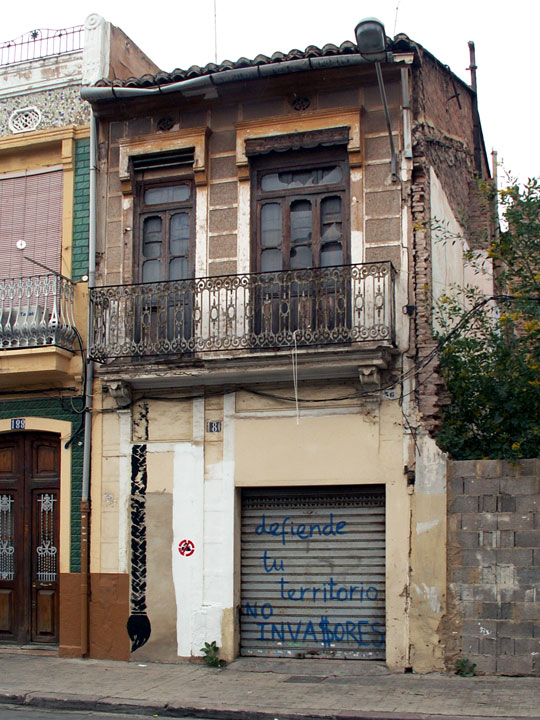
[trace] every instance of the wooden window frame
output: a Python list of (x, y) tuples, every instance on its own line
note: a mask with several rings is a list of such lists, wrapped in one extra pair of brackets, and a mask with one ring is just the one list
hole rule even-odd
[[(159, 179), (139, 179), (136, 183), (136, 188), (134, 242), (134, 283), (143, 283), (142, 272), (143, 264), (145, 259), (143, 255), (143, 224), (146, 217), (158, 216), (162, 218), (164, 232), (162, 238), (162, 253), (160, 257), (162, 261), (162, 276), (158, 282), (165, 282), (170, 280), (168, 270), (170, 260), (176, 256), (170, 254), (169, 237), (170, 229), (168, 223), (171, 217), (179, 211), (186, 211), (189, 215), (189, 239), (188, 262), (189, 270), (187, 279), (192, 279), (194, 275), (195, 253), (195, 238), (196, 186), (192, 176), (170, 176)], [(172, 186), (188, 185), (190, 189), (189, 200), (149, 205), (144, 203), (144, 195), (147, 190)], [(167, 278), (163, 276), (167, 267)]]
[[(314, 198), (312, 220), (313, 232), (312, 236), (313, 268), (320, 267), (321, 234), (320, 205), (324, 197), (339, 196), (342, 202), (343, 265), (350, 264), (350, 166), (346, 147), (342, 145), (311, 150), (303, 149), (280, 153), (271, 151), (267, 154), (250, 157), (252, 197), (251, 218), (251, 266), (253, 272), (261, 272), (261, 208), (264, 203), (273, 201), (282, 205), (282, 241), (281, 248), (283, 259), (282, 270), (289, 270), (290, 246), (290, 206), (295, 201), (305, 199)], [(334, 183), (307, 188), (299, 188), (270, 191), (263, 191), (261, 185), (263, 176), (272, 172), (300, 171), (326, 167), (339, 166), (342, 170), (342, 180), (338, 183)]]

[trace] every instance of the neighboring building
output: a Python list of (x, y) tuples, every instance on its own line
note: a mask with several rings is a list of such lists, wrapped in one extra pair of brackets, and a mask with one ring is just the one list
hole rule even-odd
[(341, 657), (385, 660), (392, 669), (434, 670), (444, 666), (440, 627), (446, 592), (446, 465), (431, 436), (439, 410), (437, 374), (423, 362), (433, 348), (428, 315), (433, 297), (464, 277), (463, 242), (439, 242), (432, 220), (455, 232), (476, 197), (475, 177), (490, 178), (476, 115), (476, 93), (424, 49), (400, 34), (382, 66), (397, 156), (396, 177), (392, 176), (389, 136), (374, 67), (362, 58), (353, 42), (180, 70), (83, 88), (98, 120), (97, 285), (91, 292), (91, 357), (98, 363), (95, 396), (104, 403), (93, 424), (90, 651), (95, 657), (130, 658), (130, 646), (137, 659), (169, 661), (200, 655), (204, 642), (216, 641), (227, 660), (240, 654), (270, 657)]
[(87, 331), (90, 158), (90, 109), (80, 96), (81, 85), (105, 77), (113, 78), (157, 69), (122, 33), (95, 14), (89, 17), (85, 25), (58, 31), (38, 30), (0, 46), (0, 396), (0, 643), (58, 645), (63, 655), (85, 654), (85, 551), (87, 527), (82, 523), (81, 502), (84, 485), (85, 357)]

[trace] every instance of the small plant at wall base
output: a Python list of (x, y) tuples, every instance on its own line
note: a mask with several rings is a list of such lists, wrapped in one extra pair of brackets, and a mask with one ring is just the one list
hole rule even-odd
[(473, 663), (468, 659), (464, 658), (456, 661), (456, 665), (455, 674), (464, 677), (470, 677), (475, 676), (477, 664)]
[(216, 641), (212, 641), (211, 643), (205, 642), (204, 647), (201, 648), (201, 652), (203, 653), (204, 660), (207, 665), (211, 667), (223, 667), (226, 663), (225, 661), (219, 658), (219, 652), (220, 648), (217, 646)]
[(441, 344), (440, 356), (441, 372), (451, 396), (451, 402), (444, 410), (437, 440), (440, 447), (457, 459), (503, 458), (513, 460), (528, 457), (540, 457), (540, 181), (531, 179), (525, 187), (512, 186), (500, 193), (505, 228), (489, 246), (488, 255), (493, 262), (498, 289), (494, 298), (486, 297), (476, 286), (456, 287), (453, 292), (441, 296), (435, 308), (436, 336)]

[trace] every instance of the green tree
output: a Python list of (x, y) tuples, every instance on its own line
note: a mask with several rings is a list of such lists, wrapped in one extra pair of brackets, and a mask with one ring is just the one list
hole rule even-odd
[[(441, 372), (449, 390), (451, 401), (445, 408), (437, 441), (442, 450), (449, 452), (455, 459), (540, 457), (540, 182), (531, 179), (524, 187), (513, 185), (500, 192), (503, 228), (496, 240), (491, 243), (488, 253), (493, 262), (498, 292), (494, 297), (484, 297), (476, 287), (457, 288), (440, 298), (435, 309), (436, 336), (439, 342)], [(474, 263), (474, 253), (468, 259)]]

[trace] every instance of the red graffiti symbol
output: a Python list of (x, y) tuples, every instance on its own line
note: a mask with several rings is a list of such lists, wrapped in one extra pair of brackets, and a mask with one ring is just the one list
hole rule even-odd
[(194, 552), (195, 548), (194, 543), (190, 540), (185, 539), (180, 542), (178, 547), (179, 553), (183, 556), (187, 557), (191, 556)]

